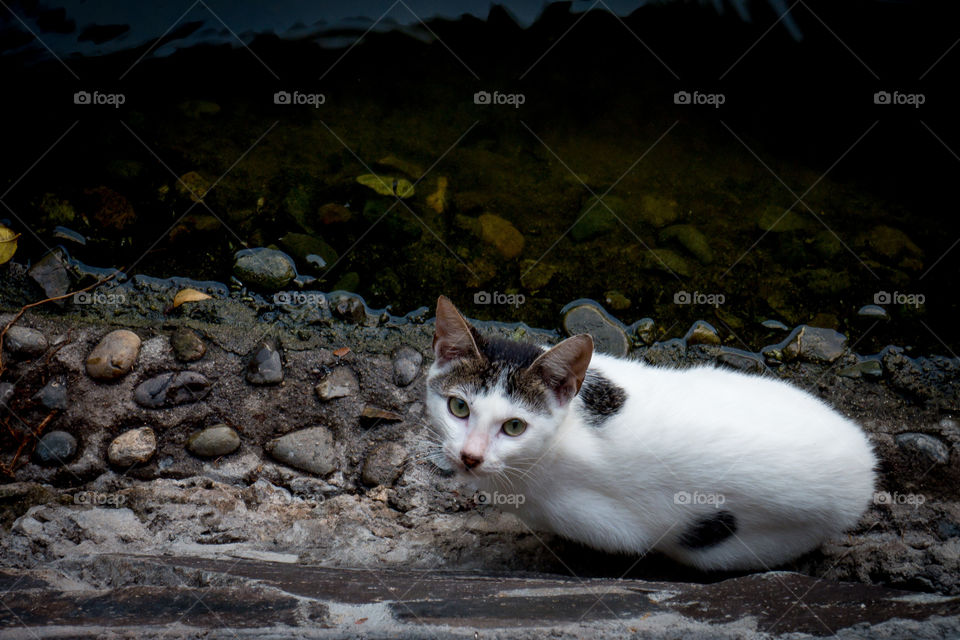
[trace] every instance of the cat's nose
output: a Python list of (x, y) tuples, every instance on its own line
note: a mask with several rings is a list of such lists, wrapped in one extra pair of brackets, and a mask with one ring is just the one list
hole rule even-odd
[(461, 452), (461, 459), (463, 463), (467, 469), (472, 469), (480, 465), (483, 461), (483, 457), (476, 457), (465, 452)]

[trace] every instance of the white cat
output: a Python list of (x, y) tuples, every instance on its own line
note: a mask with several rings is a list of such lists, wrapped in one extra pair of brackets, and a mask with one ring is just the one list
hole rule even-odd
[(817, 398), (782, 381), (711, 367), (671, 370), (595, 353), (589, 335), (570, 337), (551, 349), (480, 335), (444, 296), (438, 300), (434, 347), (436, 359), (427, 376), (427, 410), (450, 465), (478, 490), (514, 496), (519, 516), (530, 525), (606, 551), (642, 554), (653, 549), (701, 569), (767, 568), (784, 563), (856, 525), (873, 495), (875, 456), (862, 429)]

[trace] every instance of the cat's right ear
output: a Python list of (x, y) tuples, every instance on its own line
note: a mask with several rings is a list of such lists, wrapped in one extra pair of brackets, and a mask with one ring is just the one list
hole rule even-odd
[(443, 365), (452, 361), (467, 358), (481, 358), (471, 327), (448, 298), (444, 296), (439, 296), (437, 303), (436, 322), (433, 346), (437, 363)]

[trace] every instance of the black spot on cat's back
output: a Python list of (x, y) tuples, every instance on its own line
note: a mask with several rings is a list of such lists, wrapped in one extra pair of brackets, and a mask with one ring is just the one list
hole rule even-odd
[(578, 395), (583, 403), (585, 421), (595, 427), (600, 426), (610, 417), (618, 413), (622, 408), (626, 400), (626, 392), (603, 375), (593, 370), (588, 370)]
[(733, 536), (737, 529), (737, 522), (735, 516), (729, 511), (722, 510), (699, 520), (689, 527), (679, 538), (679, 544), (690, 549), (706, 549), (714, 546)]

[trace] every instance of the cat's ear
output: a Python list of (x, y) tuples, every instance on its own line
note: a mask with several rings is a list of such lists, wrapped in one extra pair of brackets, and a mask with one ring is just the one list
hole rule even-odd
[(452, 361), (467, 358), (481, 358), (471, 327), (448, 298), (444, 296), (439, 296), (437, 304), (435, 332), (433, 340), (433, 347), (437, 362), (442, 365)]
[(593, 341), (591, 336), (586, 333), (568, 338), (539, 356), (527, 369), (527, 375), (537, 376), (553, 392), (556, 399), (561, 406), (565, 405), (579, 392), (593, 353)]

